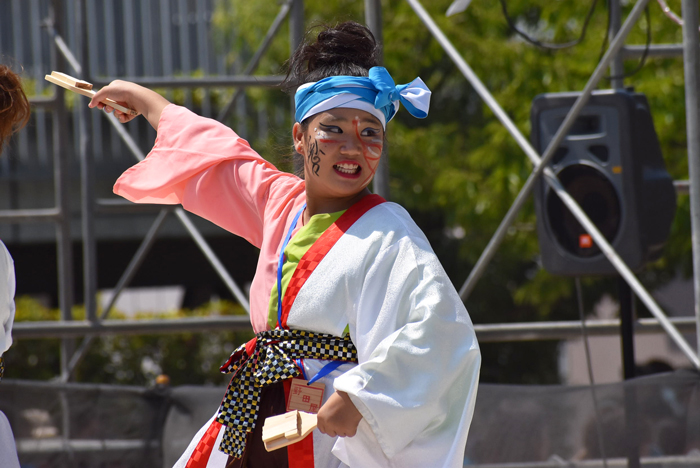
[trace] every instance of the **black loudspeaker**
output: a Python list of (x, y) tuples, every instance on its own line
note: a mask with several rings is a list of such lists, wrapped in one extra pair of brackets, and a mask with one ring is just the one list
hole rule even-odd
[[(629, 267), (635, 270), (658, 258), (667, 239), (676, 209), (676, 195), (672, 179), (666, 170), (646, 96), (626, 90), (604, 90), (594, 92), (549, 164), (570, 195), (575, 199)], [(554, 275), (596, 275), (615, 274), (616, 270), (551, 188), (542, 178), (535, 189), (535, 200), (538, 233), (543, 267)], [(531, 116), (533, 146), (542, 154), (580, 93), (557, 93), (537, 96), (533, 102)]]

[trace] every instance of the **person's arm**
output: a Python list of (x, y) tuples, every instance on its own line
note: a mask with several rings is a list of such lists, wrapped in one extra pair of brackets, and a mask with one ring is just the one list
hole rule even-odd
[[(450, 453), (465, 442), (476, 394), (480, 358), (473, 327), (462, 302), (424, 237), (416, 229), (414, 234), (389, 245), (373, 256), (372, 265), (363, 273), (362, 292), (353, 309), (357, 315), (350, 315), (350, 333), (357, 349), (359, 364), (334, 380), (335, 392), (345, 392), (371, 430), (385, 456), (391, 458), (402, 452), (414, 439), (432, 440), (440, 450)], [(363, 441), (354, 437), (343, 442), (349, 451), (360, 450)]]
[(154, 91), (131, 82), (116, 80), (100, 90), (95, 94), (89, 104), (89, 107), (102, 109), (108, 112), (113, 112), (120, 122), (125, 123), (131, 121), (135, 116), (126, 114), (107, 105), (101, 102), (104, 98), (109, 98), (124, 106), (135, 110), (146, 118), (156, 131), (163, 109), (171, 102)]
[(304, 187), (302, 180), (290, 174), (278, 171), (275, 166), (265, 160), (231, 129), (215, 120), (198, 116), (184, 107), (169, 104), (162, 110), (158, 125), (158, 135), (154, 146), (145, 159), (125, 171), (115, 183), (114, 193), (136, 203), (169, 204), (181, 204), (186, 209), (247, 240), (259, 248), (262, 242), (265, 213), (272, 216), (290, 200), (295, 200)]

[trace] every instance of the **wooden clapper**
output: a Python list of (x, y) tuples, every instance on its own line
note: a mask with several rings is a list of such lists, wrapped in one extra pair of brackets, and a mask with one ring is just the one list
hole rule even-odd
[(262, 440), (267, 451), (272, 451), (300, 441), (310, 434), (317, 426), (317, 415), (315, 414), (294, 410), (278, 416), (269, 417), (265, 420), (262, 432)]
[[(71, 76), (60, 72), (52, 71), (50, 75), (45, 75), (46, 80), (52, 83), (79, 94), (91, 98), (95, 95), (96, 91), (92, 89), (93, 85), (90, 83), (75, 78)], [(101, 102), (126, 114), (135, 116), (139, 113), (132, 109), (122, 106), (112, 99), (106, 98)]]

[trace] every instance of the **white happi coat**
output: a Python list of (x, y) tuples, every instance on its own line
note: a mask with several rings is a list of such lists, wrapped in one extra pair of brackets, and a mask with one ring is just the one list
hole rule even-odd
[[(458, 295), (423, 234), (402, 207), (393, 203), (385, 203), (371, 209), (342, 236), (310, 276), (296, 298), (287, 321), (289, 328), (309, 330), (341, 336), (347, 325), (358, 353), (358, 365), (346, 364), (319, 381), (327, 385), (326, 400), (333, 389), (347, 392), (363, 418), (353, 438), (331, 438), (314, 430), (315, 467), (400, 468), (461, 467), (476, 395), (480, 363), (480, 354), (470, 319)], [(307, 374), (310, 378), (324, 365), (323, 361), (305, 360)], [(221, 453), (213, 455), (209, 467), (222, 466), (227, 457)], [(196, 437), (181, 462), (183, 466), (200, 437)]]
[(480, 362), (480, 356), (472, 324), (462, 302), (423, 234), (401, 206), (391, 203), (384, 203), (370, 210), (343, 235), (312, 274), (298, 294), (287, 321), (290, 328), (308, 329), (341, 336), (347, 323), (358, 352), (358, 364), (336, 378), (332, 384), (335, 389), (346, 392), (363, 416), (357, 435), (351, 438), (339, 438), (332, 449), (334, 455), (350, 467), (461, 467), (476, 394)]
[[(341, 336), (347, 326), (357, 350), (358, 364), (344, 364), (321, 380), (326, 386), (325, 401), (334, 389), (347, 392), (363, 417), (353, 438), (330, 438), (317, 430), (313, 432), (315, 467), (322, 468), (345, 466), (361, 468), (384, 467), (411, 468), (461, 467), (478, 386), (480, 355), (469, 314), (420, 229), (400, 205), (385, 202), (369, 210), (344, 233), (300, 289), (287, 320), (288, 327)], [(247, 143), (219, 122), (197, 116), (186, 110), (170, 104), (161, 115), (156, 144), (147, 158), (127, 171), (115, 185), (115, 192), (133, 201), (145, 203), (182, 203), (184, 207), (243, 237), (261, 249), (256, 276), (251, 287), (251, 316), (255, 331), (262, 331), (267, 324), (267, 310), (281, 243), (296, 213), (305, 201), (304, 183), (293, 175), (281, 172), (251, 149)], [(215, 449), (206, 467), (225, 467), (227, 456)], [(209, 423), (196, 436), (175, 467), (183, 467)], [(313, 377), (325, 362), (304, 360), (308, 378)]]

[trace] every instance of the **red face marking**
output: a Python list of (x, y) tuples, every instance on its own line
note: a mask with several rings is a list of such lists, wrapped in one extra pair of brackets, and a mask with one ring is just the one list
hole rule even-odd
[(328, 144), (335, 144), (340, 142), (339, 140), (329, 139), (322, 139), (318, 138), (317, 141)]
[[(381, 156), (382, 144), (374, 143), (366, 143), (363, 139), (360, 133), (360, 120), (356, 116), (353, 120), (357, 139), (362, 143), (363, 152), (363, 156), (370, 170), (370, 174), (363, 180), (363, 184), (367, 182), (375, 175), (379, 160)], [(376, 157), (372, 150), (378, 150), (379, 155)]]

